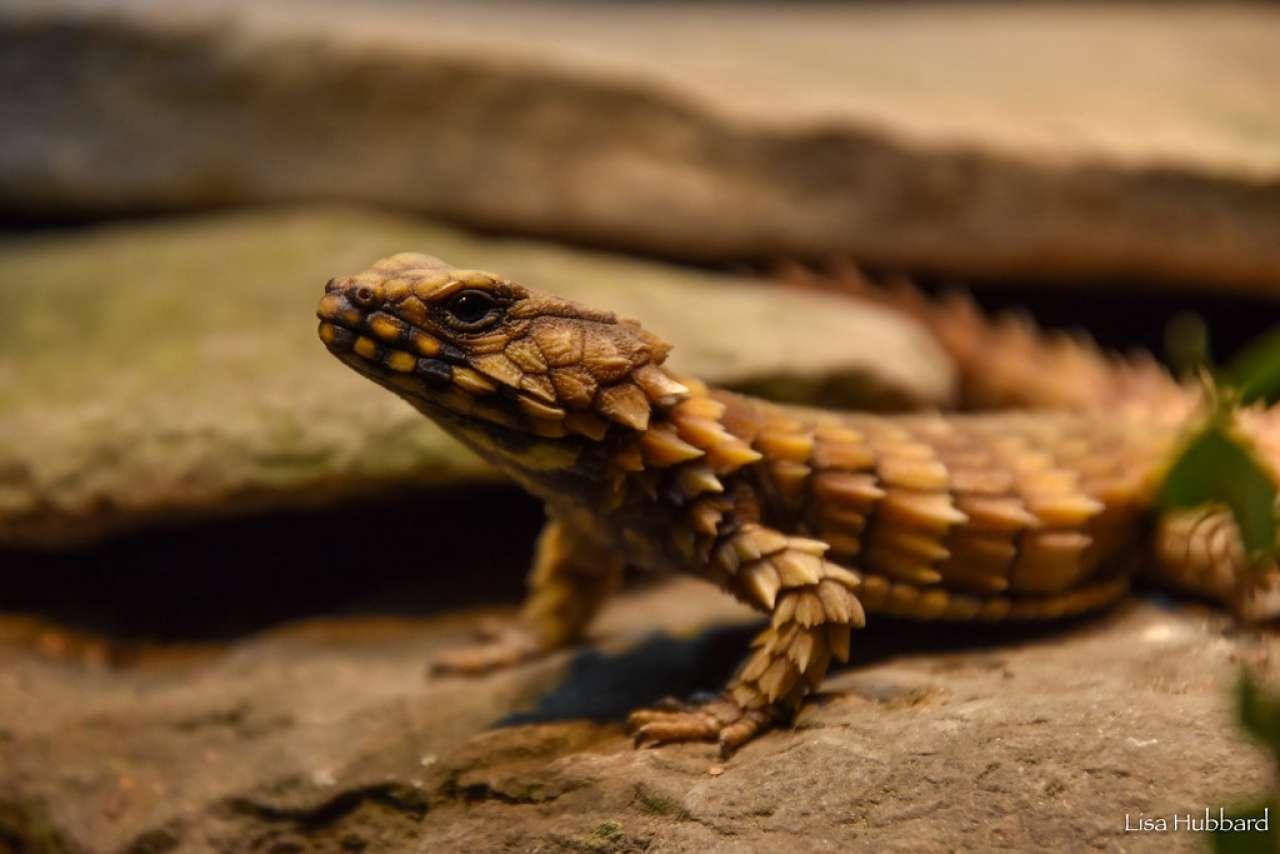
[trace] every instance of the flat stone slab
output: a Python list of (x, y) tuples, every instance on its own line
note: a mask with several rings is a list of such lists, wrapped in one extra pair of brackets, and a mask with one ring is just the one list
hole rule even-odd
[(446, 2), (359, 4), (209, 0), (164, 5), (142, 0), (8, 0), (0, 4), (0, 213), (31, 219), (309, 198), (373, 200), (464, 223), (706, 261), (849, 255), (868, 265), (968, 276), (1142, 280), (1276, 293), (1280, 273), (1280, 112), (1273, 107), (1280, 87), (1280, 10), (1262, 5), (691, 4), (473, 3)]
[(372, 260), (399, 251), (425, 251), (641, 319), (676, 346), (671, 363), (714, 383), (873, 407), (940, 405), (952, 395), (952, 367), (927, 333), (898, 315), (835, 297), (790, 290), (772, 284), (530, 242), (481, 238), (411, 219), (330, 209), (218, 216), (56, 235), (0, 244), (0, 453), (0, 545), (60, 545), (159, 520), (334, 501), (374, 490), (495, 478), (495, 474), (399, 399), (361, 378), (330, 357), (315, 337), (315, 305), (329, 276), (363, 270)]
[(481, 679), (424, 678), (424, 661), (468, 636), (465, 614), (422, 620), (362, 619), (299, 623), (224, 646), (121, 650), (28, 619), (0, 619), (0, 837), (54, 850), (315, 850), (768, 851), (1077, 850), (1203, 850), (1207, 840), (1196, 833), (1126, 834), (1126, 821), (1213, 811), (1259, 795), (1272, 780), (1267, 758), (1237, 730), (1228, 697), (1241, 660), (1275, 671), (1277, 638), (1234, 629), (1228, 617), (1202, 609), (1138, 601), (1090, 621), (1033, 630), (950, 628), (876, 620), (855, 639), (855, 667), (836, 673), (794, 727), (762, 737), (725, 762), (703, 743), (634, 751), (620, 724), (627, 710), (662, 696), (716, 688), (728, 674), (757, 624), (725, 596), (694, 580), (680, 580), (620, 597), (606, 610), (596, 645)]

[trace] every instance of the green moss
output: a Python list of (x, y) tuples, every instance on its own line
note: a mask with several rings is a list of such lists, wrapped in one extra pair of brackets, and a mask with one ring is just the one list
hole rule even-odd
[(621, 823), (611, 820), (600, 823), (592, 832), (592, 836), (608, 841), (620, 839), (623, 835), (623, 829)]
[(692, 816), (685, 807), (672, 797), (655, 792), (639, 785), (636, 790), (636, 799), (640, 808), (645, 812), (655, 815), (674, 817), (679, 820), (688, 820)]

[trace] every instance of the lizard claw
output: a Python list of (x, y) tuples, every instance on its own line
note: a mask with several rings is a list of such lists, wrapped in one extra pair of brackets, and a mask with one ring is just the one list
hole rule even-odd
[(745, 709), (728, 697), (719, 695), (694, 705), (680, 703), (673, 710), (670, 703), (660, 703), (658, 707), (638, 710), (629, 715), (627, 726), (637, 748), (654, 747), (672, 743), (691, 741), (718, 741), (721, 756), (726, 757), (772, 724), (774, 718), (767, 709)]

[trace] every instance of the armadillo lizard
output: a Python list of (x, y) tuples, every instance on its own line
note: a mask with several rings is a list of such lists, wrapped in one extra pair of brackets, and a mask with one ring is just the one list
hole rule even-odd
[[(1159, 480), (1184, 432), (1204, 407), (1197, 389), (1176, 383), (1153, 364), (1111, 361), (1083, 345), (1042, 340), (1018, 326), (991, 325), (969, 307), (944, 311), (908, 294), (896, 300), (927, 323), (957, 359), (968, 396), (987, 403), (1048, 405), (1042, 411), (884, 416), (792, 407), (718, 390), (663, 367), (670, 346), (634, 321), (564, 300), (489, 273), (457, 269), (429, 256), (400, 253), (356, 275), (331, 279), (318, 308), (320, 337), (332, 353), (358, 372), (398, 394), (545, 502), (549, 520), (539, 541), (521, 619), (477, 645), (449, 653), (435, 664), (444, 671), (479, 672), (516, 663), (577, 641), (628, 564), (649, 571), (694, 573), (770, 616), (737, 673), (719, 697), (684, 707), (635, 711), (629, 720), (639, 743), (716, 739), (726, 753), (790, 714), (820, 685), (832, 661), (848, 661), (853, 631), (871, 611), (925, 620), (1048, 619), (1099, 608), (1125, 595), (1144, 546), (1159, 579), (1246, 609), (1276, 573), (1252, 573), (1231, 514), (1219, 506), (1156, 515), (1151, 508)], [(1267, 449), (1279, 434), (1268, 411), (1238, 412), (1235, 425)], [(974, 357), (986, 349), (985, 359), (1010, 366), (989, 372)]]

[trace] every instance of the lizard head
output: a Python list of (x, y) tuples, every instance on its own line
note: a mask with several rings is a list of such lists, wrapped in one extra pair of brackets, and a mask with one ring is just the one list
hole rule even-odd
[(670, 346), (632, 321), (531, 289), (494, 274), (454, 268), (431, 256), (406, 253), (385, 258), (363, 273), (329, 280), (318, 308), (320, 338), (333, 354), (362, 374), (398, 394), (473, 445), (510, 452), (514, 439), (578, 442), (599, 441), (613, 433), (645, 430), (654, 405), (671, 405), (688, 391), (661, 367)]

